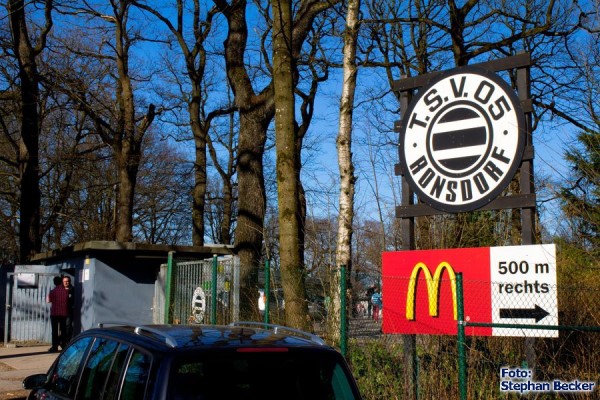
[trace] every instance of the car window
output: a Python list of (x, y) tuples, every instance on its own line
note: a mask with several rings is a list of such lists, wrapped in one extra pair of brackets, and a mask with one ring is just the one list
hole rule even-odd
[(151, 356), (136, 349), (132, 354), (125, 373), (120, 399), (125, 400), (141, 400), (145, 398), (145, 395), (148, 390), (148, 384), (152, 360)]
[(352, 387), (344, 370), (339, 364), (336, 364), (333, 370), (332, 378), (331, 380), (332, 384), (332, 388), (336, 399), (354, 399), (354, 395), (352, 389)]
[(118, 349), (110, 372), (106, 383), (104, 399), (107, 400), (111, 399), (115, 399), (115, 395), (119, 392), (120, 386), (119, 382), (120, 376), (123, 369), (125, 365), (127, 358), (128, 350), (131, 347), (121, 342)]
[(96, 338), (81, 376), (77, 399), (87, 400), (103, 398), (103, 390), (118, 346), (118, 342), (104, 338)]
[(181, 360), (172, 370), (169, 385), (170, 398), (177, 400), (207, 400), (216, 399), (273, 400), (277, 399), (296, 400), (356, 400), (353, 388), (345, 369), (331, 353), (302, 351), (260, 352), (252, 352), (221, 353), (215, 354), (205, 353), (197, 356), (193, 359)]
[(92, 340), (92, 337), (85, 337), (75, 341), (64, 350), (57, 360), (55, 368), (51, 370), (49, 380), (49, 389), (52, 391), (64, 396), (73, 396), (78, 382), (77, 376), (80, 365)]

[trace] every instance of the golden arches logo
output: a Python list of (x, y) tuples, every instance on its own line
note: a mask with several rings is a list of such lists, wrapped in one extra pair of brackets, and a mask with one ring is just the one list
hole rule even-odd
[(419, 271), (423, 271), (426, 280), (428, 296), (429, 310), (429, 315), (434, 317), (438, 315), (439, 291), (441, 284), (441, 276), (444, 270), (446, 270), (450, 280), (452, 293), (453, 307), (453, 315), (455, 320), (457, 320), (457, 305), (456, 282), (456, 274), (448, 262), (441, 262), (437, 267), (433, 276), (427, 266), (424, 263), (420, 262), (415, 265), (411, 274), (408, 287), (406, 307), (406, 318), (409, 320), (414, 320), (415, 304), (415, 294), (418, 275)]

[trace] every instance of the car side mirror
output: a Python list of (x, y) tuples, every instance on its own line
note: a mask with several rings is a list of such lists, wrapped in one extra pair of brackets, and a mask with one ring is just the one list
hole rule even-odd
[(45, 374), (37, 374), (26, 377), (25, 379), (24, 379), (22, 384), (24, 389), (30, 390), (34, 389), (38, 389), (44, 386), (44, 385), (47, 381), (47, 375)]

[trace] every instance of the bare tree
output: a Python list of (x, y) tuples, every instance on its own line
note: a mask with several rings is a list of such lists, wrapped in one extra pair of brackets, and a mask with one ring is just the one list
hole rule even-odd
[[(20, 135), (20, 122), (18, 118), (18, 104), (10, 98), (0, 102), (0, 129), (2, 133), (0, 137), (0, 250), (3, 254), (2, 259), (18, 260), (19, 254), (19, 222), (18, 218), (20, 205), (19, 191), (18, 144), (18, 139)], [(3, 77), (3, 81), (12, 81), (12, 73), (7, 77)]]
[(291, 52), (292, 20), (292, 5), (290, 0), (276, 0), (272, 2), (273, 16), (273, 75), (274, 89), (277, 168), (278, 210), (281, 274), (282, 283), (286, 304), (285, 311), (286, 323), (297, 328), (306, 330), (308, 326), (307, 316), (306, 296), (304, 284), (304, 268), (301, 264), (299, 236), (300, 226), (299, 214), (300, 210), (297, 173), (299, 169), (295, 121), (294, 76), (295, 70), (293, 56)]
[(235, 247), (240, 258), (242, 303), (247, 305), (247, 309), (242, 311), (243, 316), (259, 315), (254, 300), (257, 297), (258, 261), (261, 255), (263, 234), (262, 234), (266, 205), (266, 198), (264, 182), (263, 157), (267, 129), (274, 115), (272, 85), (268, 85), (258, 93), (254, 91), (250, 76), (245, 66), (245, 58), (248, 35), (246, 8), (246, 0), (234, 0), (230, 3), (223, 0), (214, 1), (228, 21), (228, 34), (224, 45), (228, 79), (235, 97), (234, 102), (239, 112), (239, 130), (237, 171), (238, 179), (238, 216), (235, 234)]
[[(209, 188), (209, 207), (212, 207), (213, 216), (209, 216), (209, 221), (219, 221), (215, 224), (210, 224), (213, 228), (217, 230), (218, 234), (212, 236), (215, 243), (231, 244), (232, 240), (232, 231), (235, 224), (235, 216), (237, 208), (237, 193), (234, 178), (237, 169), (236, 156), (236, 152), (237, 148), (236, 143), (237, 133), (235, 129), (235, 114), (231, 113), (227, 116), (227, 125), (223, 126), (222, 130), (213, 126), (214, 134), (215, 139), (208, 142), (209, 153), (214, 167), (216, 169), (222, 183), (221, 188), (217, 190), (217, 185), (213, 185), (212, 194)], [(217, 145), (220, 145), (225, 156), (224, 160), (219, 159), (217, 151)]]
[[(258, 314), (255, 298), (257, 290), (258, 264), (262, 253), (264, 220), (266, 207), (266, 197), (263, 164), (263, 157), (267, 135), (267, 129), (274, 116), (273, 81), (269, 80), (265, 86), (257, 92), (253, 88), (251, 76), (246, 66), (246, 55), (248, 35), (246, 8), (247, 0), (234, 0), (230, 2), (223, 0), (214, 0), (221, 13), (226, 17), (228, 25), (228, 34), (225, 43), (225, 56), (228, 79), (235, 97), (234, 101), (239, 113), (239, 134), (237, 172), (238, 176), (238, 216), (235, 234), (235, 247), (240, 257), (242, 289), (242, 297), (250, 309), (242, 310), (242, 315)], [(293, 58), (298, 59), (304, 42), (312, 26), (314, 19), (318, 14), (332, 6), (332, 2), (313, 0), (306, 0), (299, 3), (293, 21), (290, 49)], [(268, 31), (264, 31), (262, 41), (264, 45)], [(267, 55), (263, 47), (262, 54)], [(265, 62), (269, 61), (267, 56)]]
[[(586, 35), (586, 39), (580, 38), (578, 45), (569, 49), (568, 58), (573, 61), (573, 67), (567, 72), (578, 85), (571, 86), (571, 95), (568, 103), (574, 110), (562, 111), (553, 106), (552, 111), (576, 127), (577, 132), (576, 141), (565, 148), (565, 157), (570, 167), (569, 175), (557, 183), (561, 208), (565, 217), (560, 227), (566, 229), (560, 232), (563, 239), (573, 248), (578, 250), (581, 269), (585, 265), (592, 265), (600, 254), (600, 45), (600, 36), (597, 31), (595, 35)], [(597, 27), (600, 23), (600, 14), (596, 18)]]
[(144, 136), (153, 122), (157, 112), (155, 104), (149, 104), (143, 115), (137, 114), (140, 104), (136, 102), (134, 92), (134, 79), (130, 60), (132, 47), (142, 36), (131, 25), (132, 0), (111, 0), (107, 7), (109, 14), (104, 14), (104, 9), (97, 9), (85, 2), (82, 7), (71, 12), (76, 15), (86, 15), (90, 24), (98, 24), (111, 33), (113, 38), (100, 36), (100, 48), (108, 47), (110, 51), (106, 54), (92, 50), (88, 51), (83, 43), (65, 43), (71, 52), (82, 57), (89, 57), (91, 63), (103, 63), (107, 61), (115, 63), (98, 69), (114, 77), (114, 107), (108, 104), (111, 100), (106, 91), (106, 87), (100, 88), (104, 93), (91, 93), (92, 86), (83, 74), (70, 76), (63, 74), (55, 74), (61, 79), (56, 82), (73, 99), (92, 121), (94, 131), (114, 152), (116, 161), (118, 178), (117, 195), (115, 240), (125, 242), (131, 241), (133, 237), (133, 213), (136, 182), (142, 156), (142, 145)]
[(349, 0), (347, 5), (346, 24), (344, 35), (343, 84), (340, 105), (340, 113), (338, 135), (336, 140), (340, 178), (339, 211), (336, 253), (336, 263), (333, 267), (331, 282), (333, 290), (331, 294), (332, 304), (332, 317), (328, 319), (330, 326), (329, 333), (340, 332), (340, 323), (339, 318), (341, 306), (341, 296), (338, 289), (340, 279), (338, 267), (345, 265), (350, 272), (352, 268), (352, 227), (354, 215), (354, 202), (355, 184), (354, 165), (352, 159), (352, 133), (354, 102), (357, 76), (356, 55), (359, 20), (360, 0)]
[[(92, 172), (98, 168), (98, 164), (90, 164), (90, 154), (104, 155), (106, 147), (98, 138), (87, 134), (86, 125), (89, 121), (83, 113), (77, 110), (76, 104), (66, 96), (45, 85), (41, 98), (44, 105), (42, 131), (40, 138), (40, 160), (41, 164), (40, 185), (42, 196), (41, 234), (43, 239), (43, 249), (48, 250), (75, 243), (78, 239), (72, 232), (73, 221), (82, 218), (82, 210), (72, 210), (72, 199), (88, 187), (86, 183)], [(111, 189), (115, 179), (106, 179), (110, 170), (106, 169), (102, 175)], [(112, 226), (112, 219), (110, 219), (106, 227)], [(108, 239), (107, 235), (97, 239)], [(55, 58), (44, 62), (54, 62)]]
[(213, 18), (217, 11), (216, 7), (209, 9), (202, 20), (201, 1), (194, 0), (191, 15), (186, 15), (185, 8), (185, 1), (177, 0), (176, 4), (175, 23), (155, 8), (141, 2), (135, 2), (136, 6), (151, 13), (163, 23), (172, 34), (182, 53), (187, 74), (188, 81), (191, 86), (191, 93), (185, 95), (189, 117), (189, 124), (192, 131), (195, 147), (195, 181), (193, 193), (192, 218), (193, 225), (192, 232), (192, 241), (194, 245), (200, 246), (204, 244), (205, 228), (205, 208), (208, 176), (207, 171), (207, 145), (210, 140), (209, 132), (212, 120), (218, 116), (233, 112), (230, 108), (217, 109), (207, 114), (205, 110), (205, 104), (207, 100), (205, 93), (205, 74), (207, 59), (207, 51), (205, 43), (211, 31)]
[(43, 1), (45, 25), (38, 31), (37, 43), (33, 44), (30, 39), (32, 33), (28, 27), (25, 5), (24, 0), (8, 0), (7, 9), (9, 16), (13, 50), (18, 66), (21, 129), (20, 129), (18, 162), (19, 166), (20, 192), (19, 235), (20, 261), (25, 262), (35, 253), (41, 251), (40, 208), (41, 197), (39, 185), (39, 138), (40, 132), (39, 91), (40, 74), (37, 66), (38, 58), (46, 46), (46, 39), (53, 26), (52, 14), (53, 6), (53, 1), (49, 0)]
[(190, 161), (185, 159), (182, 152), (169, 143), (157, 140), (151, 136), (147, 135), (143, 144), (145, 149), (138, 179), (138, 186), (134, 210), (134, 237), (138, 242), (157, 244), (174, 244), (190, 243), (191, 232), (181, 227), (190, 225), (189, 202), (190, 189), (193, 184), (193, 170)]

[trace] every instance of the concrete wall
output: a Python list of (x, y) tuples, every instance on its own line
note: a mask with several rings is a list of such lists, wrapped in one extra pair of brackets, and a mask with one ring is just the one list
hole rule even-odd
[[(52, 279), (56, 275), (66, 274), (71, 276), (75, 292), (75, 304), (73, 333), (75, 334), (95, 326), (101, 322), (122, 322), (134, 324), (153, 324), (153, 313), (155, 288), (159, 267), (142, 261), (113, 258), (99, 259), (88, 256), (61, 261), (51, 265), (17, 266), (9, 286), (12, 308), (10, 324), (6, 334), (8, 341), (36, 341), (49, 343), (51, 338), (49, 318), (49, 306), (45, 300), (47, 293), (53, 288)], [(18, 273), (36, 274), (37, 286), (29, 288), (20, 288), (16, 285)]]
[(84, 279), (89, 274), (89, 281), (84, 280), (83, 285), (86, 289), (91, 286), (92, 293), (85, 292), (84, 300), (85, 318), (82, 318), (82, 327), (86, 329), (101, 322), (125, 322), (135, 324), (151, 324), (153, 320), (153, 304), (155, 289), (155, 283), (158, 272), (158, 267), (147, 266), (136, 264), (135, 266), (118, 264), (112, 262), (110, 266), (103, 261), (94, 258), (88, 274), (84, 268)]

